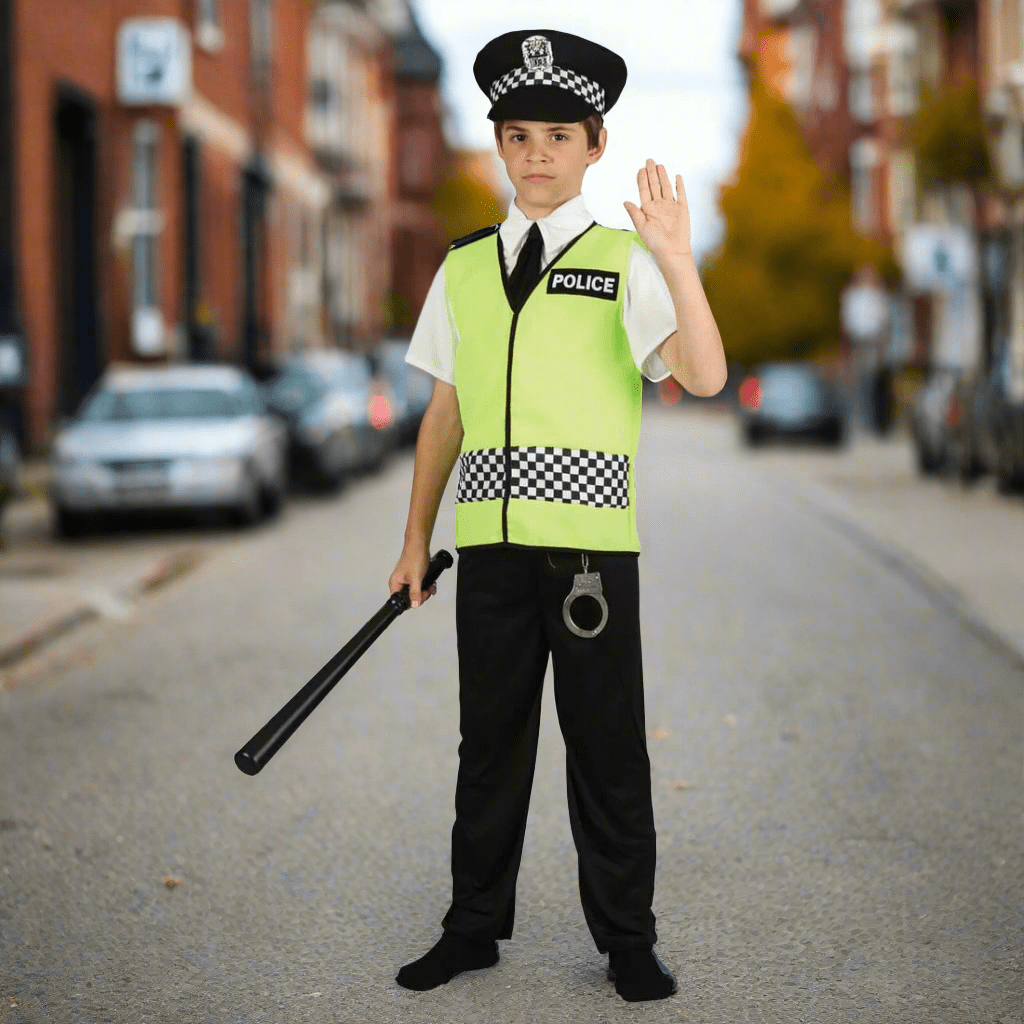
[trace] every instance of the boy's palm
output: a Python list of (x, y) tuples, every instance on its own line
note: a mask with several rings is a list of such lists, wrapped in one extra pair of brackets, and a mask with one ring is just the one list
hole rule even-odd
[(676, 176), (678, 199), (673, 196), (672, 186), (664, 166), (655, 164), (650, 158), (637, 176), (641, 207), (627, 201), (624, 205), (633, 222), (635, 229), (653, 255), (671, 257), (690, 254), (691, 250), (689, 214), (681, 175)]

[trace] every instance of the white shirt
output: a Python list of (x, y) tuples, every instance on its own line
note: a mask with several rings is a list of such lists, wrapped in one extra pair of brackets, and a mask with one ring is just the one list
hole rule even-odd
[[(669, 371), (655, 350), (678, 328), (674, 307), (668, 287), (653, 257), (634, 241), (630, 249), (623, 309), (623, 320), (635, 364), (650, 381), (659, 381), (668, 376)], [(454, 364), (458, 333), (445, 290), (443, 262), (430, 287), (405, 357), (407, 362), (454, 386)], [(530, 227), (537, 222), (543, 241), (542, 266), (546, 267), (564, 247), (593, 222), (581, 194), (556, 208), (551, 214), (534, 222), (527, 218), (513, 200), (506, 220), (501, 223), (498, 233), (503, 246), (507, 272), (511, 274)]]

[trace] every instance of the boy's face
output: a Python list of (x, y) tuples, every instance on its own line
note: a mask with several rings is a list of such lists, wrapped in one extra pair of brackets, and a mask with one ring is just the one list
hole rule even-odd
[(607, 131), (601, 128), (598, 148), (589, 149), (584, 123), (558, 123), (514, 120), (506, 123), (502, 128), (498, 151), (504, 162), (510, 180), (514, 186), (519, 207), (528, 215), (544, 216), (540, 211), (548, 211), (580, 194), (583, 176), (587, 167), (600, 159), (606, 145)]

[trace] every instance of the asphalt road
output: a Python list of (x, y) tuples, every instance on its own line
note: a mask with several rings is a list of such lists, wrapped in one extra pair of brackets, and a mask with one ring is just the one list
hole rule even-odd
[[(412, 472), (411, 455), (330, 500), (302, 502), (161, 591), (129, 622), (110, 624), (99, 654), (0, 696), (0, 1022), (301, 1022), (738, 1021), (1021, 1022), (1024, 1018), (1024, 682), (1019, 664), (970, 630), (931, 596), (795, 499), (766, 462), (740, 449), (720, 421), (646, 408), (639, 481), (645, 688), (659, 853), (655, 906), (660, 954), (680, 980), (676, 997), (631, 1005), (617, 997), (583, 920), (565, 801), (564, 752), (548, 678), (538, 764), (518, 891), (516, 930), (496, 966), (420, 995), (397, 987), (394, 973), (433, 944), (450, 897), (449, 848), (459, 735), (454, 617), (455, 568), (442, 575), (437, 597), (397, 620), (259, 776), (245, 777), (233, 765), (233, 752), (381, 606), (402, 540)], [(454, 474), (438, 519), (433, 546), (454, 550)]]

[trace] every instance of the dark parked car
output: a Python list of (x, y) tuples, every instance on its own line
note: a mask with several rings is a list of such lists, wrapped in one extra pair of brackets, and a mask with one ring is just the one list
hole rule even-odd
[(15, 493), (17, 488), (20, 466), (20, 456), (17, 441), (13, 432), (6, 428), (4, 424), (0, 423), (0, 517), (2, 517), (4, 508)]
[(948, 476), (954, 477), (964, 483), (971, 483), (987, 472), (995, 468), (995, 454), (991, 443), (990, 420), (993, 377), (982, 372), (958, 376), (949, 395), (945, 416), (945, 438), (941, 469)]
[(959, 369), (937, 368), (915, 397), (911, 421), (920, 470), (925, 473), (941, 473), (969, 484), (987, 472), (994, 474), (1002, 491), (1024, 489), (1024, 388), (1013, 379), (1006, 350), (996, 358), (989, 372), (965, 372)]
[(384, 339), (376, 348), (373, 357), (376, 368), (389, 382), (396, 397), (396, 417), (400, 445), (415, 442), (423, 415), (431, 399), (434, 382), (432, 375), (406, 362), (405, 358), (410, 341), (403, 339)]
[(289, 438), (289, 471), (291, 479), (331, 488), (339, 486), (349, 474), (380, 468), (397, 439), (397, 429), (393, 420), (393, 399), (388, 385), (374, 376), (368, 357), (363, 354), (337, 349), (311, 351), (289, 357), (265, 385), (269, 409), (287, 422)]
[(985, 413), (985, 434), (982, 442), (991, 469), (997, 479), (1000, 489), (1006, 492), (1024, 490), (1024, 367), (1018, 354), (1016, 360), (1009, 346), (1005, 346), (994, 364), (986, 394)]
[(738, 391), (739, 415), (742, 437), (747, 444), (754, 445), (775, 438), (811, 438), (836, 446), (842, 444), (847, 437), (846, 408), (837, 384), (825, 377), (821, 370), (813, 364), (800, 361), (779, 361), (762, 365), (742, 379)]

